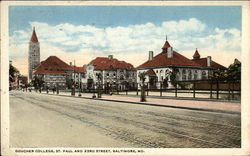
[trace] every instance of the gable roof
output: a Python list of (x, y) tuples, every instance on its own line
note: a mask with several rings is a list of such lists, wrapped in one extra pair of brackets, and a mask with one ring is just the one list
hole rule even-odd
[(147, 72), (147, 75), (150, 76), (156, 76), (156, 74), (153, 69), (149, 69)]
[(112, 58), (104, 57), (98, 57), (96, 58), (89, 63), (90, 64), (94, 65), (94, 69), (97, 70), (103, 70), (116, 69), (120, 69), (135, 70), (132, 64), (128, 63), (124, 61), (120, 61), (116, 59)]
[(175, 51), (173, 51), (173, 56), (172, 58), (168, 58), (166, 52), (163, 52), (154, 57), (152, 60), (149, 60), (137, 67), (137, 69), (150, 68), (158, 67), (173, 66), (191, 66), (200, 67), (202, 66), (196, 63), (197, 62), (192, 61), (184, 56), (180, 54)]
[[(207, 58), (202, 58), (198, 59), (193, 59), (192, 61), (196, 62), (196, 63), (201, 65), (203, 67), (208, 67), (207, 64)], [(222, 65), (221, 65), (218, 63), (211, 60), (211, 67), (214, 68), (219, 69), (223, 69), (223, 70), (227, 68), (225, 67)]]
[(66, 63), (59, 58), (55, 56), (51, 56), (46, 59), (47, 60), (42, 61), (38, 67), (36, 69), (34, 73), (35, 74), (66, 74), (66, 71), (71, 71), (77, 73), (82, 73), (86, 72), (86, 68), (84, 65), (83, 67), (71, 66)]
[(57, 57), (55, 56), (51, 56), (49, 57), (38, 66), (35, 71), (34, 74), (66, 74), (66, 70), (72, 70), (72, 67), (70, 66), (66, 63)]
[(35, 27), (33, 30), (33, 32), (31, 38), (31, 40), (29, 41), (34, 42), (38, 42), (38, 39), (35, 31)]

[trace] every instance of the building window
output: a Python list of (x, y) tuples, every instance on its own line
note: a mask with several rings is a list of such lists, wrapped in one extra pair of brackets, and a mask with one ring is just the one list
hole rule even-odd
[(202, 71), (202, 79), (207, 79), (207, 76), (206, 71)]
[(194, 80), (197, 80), (198, 76), (198, 71), (196, 69), (194, 72)]
[(183, 69), (182, 74), (182, 79), (185, 80), (186, 80), (186, 71), (187, 70)]
[(191, 70), (188, 70), (188, 80), (191, 80), (192, 78), (192, 74)]

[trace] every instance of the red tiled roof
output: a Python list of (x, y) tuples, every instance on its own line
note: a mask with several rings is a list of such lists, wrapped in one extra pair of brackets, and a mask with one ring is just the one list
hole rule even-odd
[(167, 53), (163, 52), (154, 57), (152, 60), (148, 61), (147, 61), (141, 65), (137, 67), (137, 69), (148, 68), (160, 67), (169, 66), (190, 66), (201, 67), (201, 65), (197, 64), (198, 63), (192, 61), (184, 56), (174, 51), (173, 52), (173, 56), (172, 58), (168, 58), (167, 55)]
[(112, 58), (112, 59), (105, 57), (97, 57), (97, 58), (93, 60), (88, 64), (91, 64), (95, 66), (95, 70), (101, 70), (116, 69), (120, 69), (135, 70), (132, 64), (128, 63), (124, 61), (120, 61), (116, 59)]
[[(201, 65), (203, 67), (208, 67), (207, 64), (207, 58), (202, 58), (198, 59), (193, 59), (192, 61), (196, 62), (196, 63)], [(211, 62), (211, 66), (212, 68), (221, 69), (225, 69), (227, 68), (213, 61)]]
[(31, 40), (29, 41), (34, 42), (38, 42), (38, 39), (34, 28), (33, 30), (33, 34), (32, 32)]
[(200, 55), (197, 49), (196, 50), (193, 56), (193, 59), (200, 59)]
[(170, 45), (168, 41), (165, 41), (165, 43), (162, 48), (162, 49), (166, 49), (170, 47)]
[(151, 69), (147, 71), (147, 75), (150, 76), (156, 76), (156, 74), (153, 69)]
[(35, 72), (33, 73), (36, 74), (66, 74), (66, 70), (72, 70), (72, 67), (67, 64), (63, 61), (57, 57), (55, 56), (50, 56), (37, 67)]
[(71, 68), (74, 72), (78, 73), (82, 73), (86, 72), (86, 68), (84, 67), (71, 66)]

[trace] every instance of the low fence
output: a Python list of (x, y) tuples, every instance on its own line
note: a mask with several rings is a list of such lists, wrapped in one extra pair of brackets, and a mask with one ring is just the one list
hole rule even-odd
[[(175, 82), (165, 84), (161, 82), (158, 82), (153, 84), (147, 83), (144, 84), (145, 88), (146, 96), (170, 97), (181, 98), (191, 98), (212, 99), (235, 100), (240, 100), (241, 96), (241, 81), (226, 81), (228, 82), (220, 81), (175, 81)], [(142, 84), (140, 83), (127, 83), (125, 84), (92, 84), (92, 87), (84, 87), (80, 88), (81, 92), (93, 93), (97, 93), (99, 91), (105, 94), (129, 95), (134, 95), (138, 96), (141, 94), (141, 90)]]

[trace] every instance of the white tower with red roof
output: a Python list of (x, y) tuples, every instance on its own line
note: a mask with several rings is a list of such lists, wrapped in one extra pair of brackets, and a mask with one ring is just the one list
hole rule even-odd
[(29, 82), (32, 78), (33, 71), (35, 70), (35, 69), (40, 63), (40, 46), (35, 30), (35, 28), (33, 28), (33, 32), (29, 43), (29, 53), (28, 62), (29, 66), (28, 64), (29, 78)]

